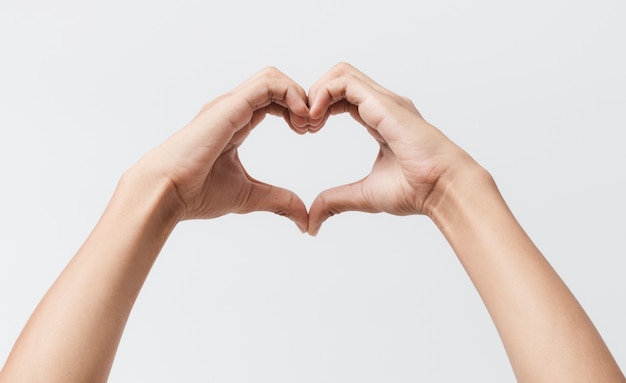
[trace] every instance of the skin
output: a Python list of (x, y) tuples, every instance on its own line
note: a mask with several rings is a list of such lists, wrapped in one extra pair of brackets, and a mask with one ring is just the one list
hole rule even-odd
[(123, 175), (108, 206), (91, 234), (40, 302), (16, 342), (0, 375), (0, 382), (106, 382), (116, 350), (132, 306), (162, 246), (178, 222), (190, 219), (213, 218), (230, 213), (246, 213), (254, 211), (269, 211), (289, 217), (305, 232), (308, 226), (308, 214), (302, 201), (292, 192), (257, 181), (248, 176), (238, 159), (237, 148), (254, 127), (269, 113), (283, 117), (296, 132), (303, 133), (308, 119), (305, 90), (276, 69), (269, 68), (257, 74), (232, 91), (208, 103), (190, 123), (146, 155)]
[[(173, 228), (182, 220), (216, 218), (225, 214), (270, 211), (290, 218), (303, 231), (316, 236), (323, 222), (334, 214), (349, 211), (384, 212), (396, 215), (423, 214), (431, 218), (446, 237), (479, 292), (499, 332), (519, 382), (626, 382), (623, 375), (586, 313), (511, 214), (489, 173), (433, 126), (425, 121), (410, 101), (387, 90), (347, 63), (337, 64), (307, 92), (275, 68), (264, 69), (232, 91), (206, 104), (191, 122), (145, 156), (121, 177), (118, 187), (96, 227), (39, 304), (18, 339), (0, 375), (0, 382), (106, 382), (129, 313), (155, 260)], [(308, 210), (295, 193), (251, 179), (239, 161), (236, 150), (250, 132), (268, 114), (282, 116), (295, 133), (318, 132), (331, 114), (348, 113), (365, 127), (380, 145), (380, 153), (370, 174), (358, 182), (323, 191)]]
[(436, 224), (450, 244), (473, 282), (488, 310), (502, 340), (518, 382), (626, 382), (625, 378), (595, 327), (570, 291), (524, 231), (508, 208), (491, 176), (465, 152), (423, 119), (411, 102), (388, 91), (350, 65), (340, 63), (314, 85), (309, 92), (312, 118), (347, 112), (364, 126), (380, 144), (380, 152), (370, 174), (359, 182), (327, 190), (319, 195), (310, 208), (309, 231), (315, 234), (324, 220), (333, 215), (345, 211), (384, 212), (397, 215), (425, 214)]

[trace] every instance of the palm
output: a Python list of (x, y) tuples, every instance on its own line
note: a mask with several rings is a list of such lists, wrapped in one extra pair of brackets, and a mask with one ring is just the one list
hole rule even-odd
[(253, 206), (250, 206), (249, 198), (253, 185), (238, 158), (236, 149), (232, 148), (224, 152), (218, 157), (208, 173), (197, 181), (195, 187), (191, 187), (184, 191), (187, 204), (189, 218), (215, 218), (230, 213), (245, 213), (253, 210)]
[(414, 214), (415, 196), (408, 183), (402, 170), (398, 165), (396, 156), (387, 148), (383, 146), (369, 175), (362, 180), (357, 190), (361, 190), (361, 195), (355, 198), (356, 210), (375, 212), (385, 212), (396, 215), (403, 215)]
[[(251, 177), (246, 171), (240, 161), (237, 150), (252, 128), (252, 124), (234, 135), (223, 151), (210, 165), (204, 156), (188, 160), (186, 167), (177, 169), (177, 176), (174, 181), (181, 198), (185, 202), (187, 209), (185, 219), (203, 219), (214, 218), (231, 213), (242, 214), (257, 211), (269, 211), (293, 219), (302, 230), (306, 230), (306, 224), (308, 217), (304, 203), (291, 191), (263, 183)], [(180, 183), (177, 179), (185, 181)]]

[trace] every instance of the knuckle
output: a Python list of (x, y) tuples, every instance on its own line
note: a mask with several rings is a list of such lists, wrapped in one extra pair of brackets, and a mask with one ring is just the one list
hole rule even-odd
[(413, 100), (408, 97), (403, 96), (402, 99), (404, 102), (409, 108), (417, 110), (417, 109), (413, 101)]
[(274, 79), (278, 77), (282, 76), (282, 72), (277, 68), (274, 66), (266, 66), (261, 72), (262, 76), (264, 77)]
[(340, 61), (334, 66), (334, 70), (338, 73), (340, 74), (344, 74), (353, 70), (354, 68), (352, 65), (344, 61)]

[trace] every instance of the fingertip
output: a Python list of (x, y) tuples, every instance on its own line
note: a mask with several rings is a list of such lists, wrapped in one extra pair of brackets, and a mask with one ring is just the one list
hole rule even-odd
[(317, 133), (320, 129), (321, 131), (322, 126), (308, 126), (308, 132), (311, 133)]
[(285, 101), (285, 105), (292, 116), (296, 116), (300, 119), (308, 119), (310, 111), (309, 110), (309, 106), (307, 105), (306, 96), (304, 95), (297, 95), (299, 96), (291, 97), (287, 96)]
[(305, 212), (306, 217), (302, 216), (301, 212), (296, 212), (284, 213), (278, 212), (277, 215), (287, 218), (293, 222), (301, 233), (304, 234), (309, 232), (308, 218), (308, 214)]
[(300, 128), (292, 127), (294, 132), (299, 135), (303, 135), (309, 132), (310, 131), (306, 128)]
[(311, 230), (311, 228), (308, 232), (308, 234), (312, 237), (317, 237), (318, 234), (321, 227), (321, 225), (318, 226)]
[(292, 130), (298, 134), (303, 135), (309, 131), (308, 126), (308, 122), (307, 124), (308, 119), (301, 119), (297, 115), (295, 119), (294, 116), (289, 113), (285, 113), (283, 117), (285, 121)]
[(302, 234), (304, 234), (308, 233), (308, 228), (306, 228), (297, 223), (296, 224), (296, 225), (299, 230)]
[(317, 93), (312, 96), (313, 97), (309, 96), (308, 110), (309, 108), (309, 118), (313, 121), (322, 121), (326, 117), (326, 113), (327, 105), (324, 105), (324, 98), (317, 97)]
[(323, 108), (317, 104), (312, 104), (309, 109), (309, 117), (312, 121), (319, 120), (320, 120), (324, 118), (325, 112)]
[(301, 130), (305, 130), (305, 132), (308, 126), (309, 122), (309, 120), (308, 116), (301, 116), (294, 114), (288, 113), (285, 117), (290, 124), (295, 127)]
[(308, 106), (304, 100), (300, 100), (296, 108), (292, 110), (294, 114), (298, 116), (303, 118), (307, 118), (310, 114), (310, 110)]
[(323, 222), (327, 217), (323, 218), (320, 214), (321, 212), (319, 209), (315, 210), (313, 204), (309, 213), (308, 234), (313, 237), (316, 237), (318, 234)]
[(287, 209), (284, 215), (295, 223), (299, 230), (303, 233), (307, 233), (309, 228), (309, 214), (304, 203), (295, 193), (289, 192), (292, 195), (287, 205)]
[(325, 124), (328, 118), (329, 114), (330, 113), (326, 112), (320, 117), (315, 119), (310, 117), (309, 119), (309, 123), (307, 127), (308, 128), (308, 132), (313, 133), (315, 133), (322, 129), (322, 128)]
[(332, 214), (329, 213), (322, 194), (318, 195), (311, 205), (309, 210), (308, 233), (313, 237), (317, 236), (322, 225)]
[(307, 233), (309, 230), (309, 219), (307, 211), (306, 213), (306, 208), (303, 207), (304, 211), (296, 211), (293, 215), (288, 213), (287, 218), (288, 218), (293, 222), (294, 222), (297, 227), (302, 234)]

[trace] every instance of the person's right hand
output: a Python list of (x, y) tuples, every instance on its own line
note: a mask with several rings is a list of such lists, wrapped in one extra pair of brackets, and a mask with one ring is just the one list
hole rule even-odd
[(180, 206), (180, 219), (213, 218), (230, 213), (247, 213), (255, 211), (267, 211), (288, 217), (303, 231), (307, 231), (308, 215), (305, 205), (297, 195), (291, 191), (261, 182), (249, 176), (239, 160), (237, 149), (253, 129), (269, 114), (283, 117), (291, 128), (302, 135), (312, 123), (309, 119), (305, 92), (297, 83), (275, 68), (265, 68), (233, 90), (207, 103), (191, 122), (149, 153), (130, 170), (136, 175), (148, 180), (165, 180), (173, 185), (174, 195), (178, 201), (170, 202)]
[[(339, 63), (312, 86), (308, 94), (311, 118), (324, 121), (331, 115), (348, 112), (353, 118), (364, 126), (380, 145), (379, 154), (369, 175), (357, 182), (326, 190), (319, 194), (310, 207), (309, 216), (309, 233), (316, 235), (322, 223), (332, 215), (347, 211), (384, 212), (396, 215), (430, 214), (433, 206), (444, 192), (443, 178), (450, 180), (460, 168), (476, 163), (461, 149), (434, 127), (425, 121), (410, 100), (399, 96), (384, 88), (347, 63)], [(309, 130), (314, 132), (324, 124), (319, 124)]]

